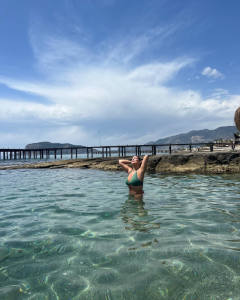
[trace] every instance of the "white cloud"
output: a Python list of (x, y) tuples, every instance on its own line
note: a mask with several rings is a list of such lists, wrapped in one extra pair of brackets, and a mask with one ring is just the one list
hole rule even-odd
[(218, 78), (223, 79), (226, 77), (223, 74), (216, 69), (212, 69), (211, 67), (207, 67), (205, 68), (204, 68), (201, 74), (205, 76), (215, 78), (215, 79)]
[(217, 88), (219, 89), (214, 89), (212, 95), (211, 93), (211, 97), (213, 97), (215, 99), (220, 99), (224, 97), (226, 99), (227, 99), (229, 95), (229, 91), (221, 88)]
[(200, 79), (199, 76), (194, 76), (196, 77), (188, 78), (188, 81), (198, 79)]
[[(31, 32), (31, 43), (39, 66), (44, 72), (45, 79), (41, 81), (30, 79), (23, 80), (4, 77), (0, 77), (0, 82), (12, 89), (22, 92), (22, 99), (8, 98), (0, 99), (0, 121), (16, 124), (20, 136), (25, 136), (23, 144), (44, 140), (75, 143), (89, 145), (98, 144), (98, 131), (101, 131), (102, 143), (110, 144), (133, 143), (142, 143), (158, 139), (169, 134), (185, 132), (194, 129), (199, 129), (211, 126), (228, 125), (240, 100), (240, 95), (230, 95), (226, 90), (214, 90), (210, 97), (204, 98), (199, 91), (189, 90), (173, 87), (169, 83), (182, 70), (194, 66), (195, 59), (188, 57), (179, 58), (169, 61), (153, 61), (144, 64), (139, 62), (135, 67), (130, 62), (148, 47), (154, 44), (154, 36), (165, 40), (175, 28), (157, 29), (133, 40), (129, 44), (125, 41), (106, 51), (106, 45), (98, 52), (91, 52), (84, 44), (71, 41), (67, 39), (48, 36), (41, 41), (34, 38), (34, 32)], [(48, 99), (48, 104), (24, 101), (24, 93), (32, 95), (33, 99), (35, 95)], [(205, 70), (205, 76), (222, 78), (216, 69)], [(6, 132), (6, 142), (9, 142), (8, 133)], [(0, 134), (3, 142), (4, 134)], [(198, 76), (189, 79), (199, 79)], [(26, 136), (21, 132), (27, 132)]]
[(181, 59), (175, 60), (171, 62), (165, 63), (157, 63), (145, 65), (138, 67), (131, 72), (128, 76), (129, 79), (136, 81), (141, 81), (145, 84), (158, 84), (166, 82), (173, 78), (181, 69), (192, 64), (194, 60), (190, 58), (184, 58), (186, 59)]
[(113, 44), (110, 42), (106, 42), (102, 44), (102, 51), (98, 57), (106, 63), (104, 64), (115, 63), (121, 63), (126, 64), (141, 54), (145, 51), (149, 51), (157, 45), (163, 45), (166, 43), (166, 39), (172, 35), (177, 31), (180, 26), (179, 24), (170, 24), (172, 25), (161, 27), (157, 27), (153, 29), (146, 31), (140, 35), (137, 35), (133, 33), (129, 35), (129, 37), (117, 41)]
[[(140, 114), (144, 113), (144, 110), (151, 110), (153, 105), (153, 112), (162, 107), (167, 103), (170, 91), (158, 83), (165, 82), (174, 76), (181, 67), (178, 63), (173, 62), (165, 65), (148, 66), (142, 66), (138, 73), (136, 69), (130, 73), (113, 70), (107, 70), (98, 68), (94, 70), (85, 70), (84, 76), (74, 70), (74, 79), (69, 85), (69, 81), (55, 85), (39, 83), (32, 83), (20, 81), (13, 81), (9, 79), (0, 78), (0, 82), (5, 84), (11, 88), (44, 97), (52, 101), (52, 105), (47, 105), (22, 101), (9, 101), (1, 100), (1, 110), (0, 114), (2, 119), (15, 119), (16, 116), (23, 119), (33, 115), (38, 119), (47, 120), (79, 120), (95, 118), (99, 119), (108, 118), (110, 122), (113, 118), (130, 117), (133, 112)], [(66, 77), (73, 77), (67, 70)], [(146, 102), (148, 102), (148, 107), (144, 108)], [(181, 66), (187, 65), (187, 62)]]

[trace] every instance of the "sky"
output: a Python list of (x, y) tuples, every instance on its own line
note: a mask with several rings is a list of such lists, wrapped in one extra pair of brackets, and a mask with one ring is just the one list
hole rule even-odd
[(60, 0), (0, 0), (0, 148), (24, 148), (27, 144), (45, 141), (57, 143), (69, 143), (88, 146), (134, 144), (142, 144), (169, 136), (200, 129), (214, 129), (221, 126), (233, 126), (234, 111), (240, 106), (240, 42), (239, 38), (240, 18), (240, 1), (206, 0), (197, 1), (191, 0)]

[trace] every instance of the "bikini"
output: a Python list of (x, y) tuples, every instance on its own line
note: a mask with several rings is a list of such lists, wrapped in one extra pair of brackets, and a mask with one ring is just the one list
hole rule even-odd
[[(137, 186), (142, 186), (143, 184), (143, 182), (138, 179), (137, 175), (137, 171), (136, 170), (132, 177), (130, 181), (129, 181), (127, 176), (126, 180), (126, 184), (128, 185)], [(129, 177), (129, 175), (132, 171), (128, 174)]]

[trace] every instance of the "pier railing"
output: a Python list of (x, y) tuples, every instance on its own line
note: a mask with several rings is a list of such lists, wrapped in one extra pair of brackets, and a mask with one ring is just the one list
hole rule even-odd
[[(139, 145), (127, 145), (93, 146), (90, 147), (86, 146), (79, 147), (59, 148), (23, 149), (6, 149), (4, 148), (0, 149), (0, 157), (2, 160), (15, 159), (24, 159), (39, 158), (41, 159), (46, 158), (50, 158), (50, 154), (53, 153), (55, 160), (57, 157), (57, 153), (60, 152), (60, 156), (62, 159), (63, 151), (69, 150), (72, 158), (77, 158), (78, 150), (84, 151), (85, 152), (80, 154), (86, 154), (88, 159), (89, 157), (93, 158), (94, 154), (100, 154), (104, 157), (111, 157), (111, 154), (118, 153), (118, 156), (127, 156), (127, 153), (135, 153), (135, 155), (141, 155), (144, 153), (149, 153), (153, 155), (157, 155), (157, 153), (166, 153), (173, 154), (173, 147), (182, 147), (187, 146), (191, 153), (194, 147), (203, 145), (210, 149), (209, 150), (211, 153), (213, 150), (213, 146), (230, 146), (230, 143), (219, 143), (207, 142), (203, 143), (168, 144), (161, 144)], [(158, 149), (165, 147), (165, 150)]]

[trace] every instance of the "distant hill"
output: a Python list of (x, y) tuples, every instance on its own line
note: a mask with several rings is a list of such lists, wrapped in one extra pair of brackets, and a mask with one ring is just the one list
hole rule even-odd
[[(44, 142), (41, 142), (37, 143), (32, 143), (25, 146), (25, 149), (40, 149), (55, 148), (72, 148), (83, 147), (85, 146), (79, 145), (75, 145), (68, 143), (58, 143)], [(77, 153), (82, 154), (86, 153), (86, 149), (78, 149)], [(63, 150), (63, 154), (70, 154), (71, 152), (71, 150), (69, 149), (65, 149), (67, 150)]]
[[(212, 130), (205, 129), (201, 130), (196, 130), (181, 134), (160, 139), (159, 139), (153, 143), (156, 144), (168, 144), (173, 143), (171, 144), (178, 143), (182, 144), (187, 143), (195, 143), (202, 142), (200, 143), (207, 142), (222, 139), (226, 140), (227, 139), (233, 139), (233, 133), (238, 131), (237, 130), (235, 126), (226, 126), (224, 127), (220, 127), (216, 129)], [(146, 144), (151, 144), (154, 142), (149, 142)]]

